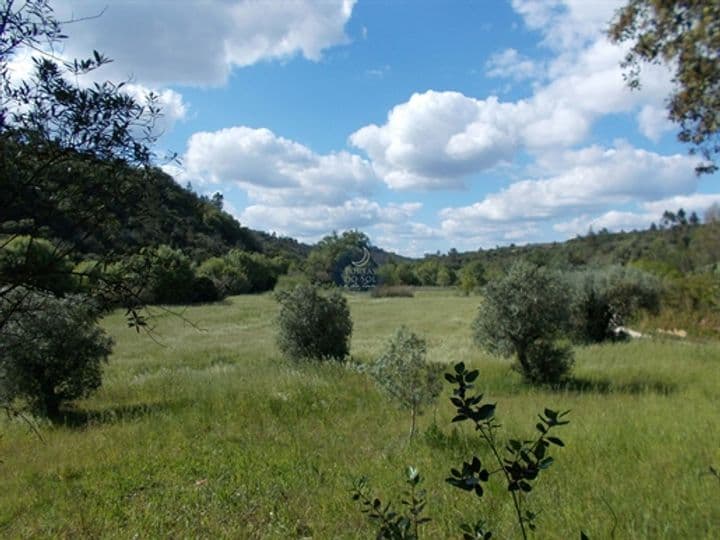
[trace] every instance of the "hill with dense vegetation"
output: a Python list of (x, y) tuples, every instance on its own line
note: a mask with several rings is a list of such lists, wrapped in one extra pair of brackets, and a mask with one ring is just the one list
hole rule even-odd
[[(79, 253), (102, 255), (112, 253), (123, 255), (137, 252), (140, 248), (166, 245), (183, 251), (197, 261), (222, 254), (233, 248), (253, 252), (280, 252), (302, 257), (310, 247), (293, 241), (250, 230), (222, 209), (222, 197), (207, 198), (179, 185), (170, 176), (158, 168), (141, 169), (128, 166), (79, 160), (69, 165), (65, 163), (50, 175), (43, 175), (40, 184), (6, 179), (3, 187), (5, 204), (1, 228), (5, 234), (39, 234), (43, 236), (72, 243)], [(93, 215), (84, 216), (87, 208), (93, 209)], [(17, 175), (23, 179), (29, 175)]]

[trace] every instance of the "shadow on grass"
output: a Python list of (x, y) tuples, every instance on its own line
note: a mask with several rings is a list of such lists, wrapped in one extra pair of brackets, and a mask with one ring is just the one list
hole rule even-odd
[(552, 386), (554, 390), (583, 393), (592, 393), (607, 394), (616, 393), (635, 394), (654, 393), (662, 395), (669, 395), (675, 393), (678, 389), (678, 385), (676, 384), (659, 381), (634, 381), (623, 383), (614, 383), (608, 380), (595, 380), (573, 377), (557, 385)]
[(191, 400), (179, 400), (169, 401), (124, 405), (97, 410), (93, 409), (81, 409), (69, 407), (60, 411), (59, 417), (52, 421), (57, 425), (62, 425), (73, 428), (83, 428), (94, 425), (111, 424), (124, 421), (131, 421), (154, 413), (177, 410), (189, 404)]

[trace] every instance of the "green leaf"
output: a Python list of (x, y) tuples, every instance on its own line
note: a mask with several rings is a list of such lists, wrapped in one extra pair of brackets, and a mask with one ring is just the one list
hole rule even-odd
[(539, 461), (538, 466), (542, 469), (546, 469), (554, 463), (554, 459), (550, 456), (549, 456)]
[(479, 372), (479, 370), (474, 370), (466, 374), (465, 378), (466, 382), (470, 383), (474, 381), (478, 378)]
[(496, 404), (486, 404), (479, 408), (476, 415), (478, 420), (482, 421), (493, 417), (495, 412)]
[(552, 443), (558, 446), (563, 447), (565, 446), (562, 440), (556, 437), (548, 437), (547, 440)]
[(508, 445), (515, 451), (517, 451), (522, 448), (522, 444), (519, 440), (511, 439), (508, 441)]

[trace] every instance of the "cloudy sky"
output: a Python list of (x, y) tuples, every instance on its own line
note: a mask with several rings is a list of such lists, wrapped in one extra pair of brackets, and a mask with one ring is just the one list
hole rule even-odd
[(665, 120), (664, 101), (672, 87), (669, 72), (657, 66), (644, 69), (641, 92), (627, 90), (619, 65), (624, 50), (609, 43), (602, 33), (620, 2), (603, 0), (128, 0), (58, 0), (55, 5), (60, 18), (101, 16), (66, 26), (70, 38), (61, 54), (81, 57), (96, 48), (115, 60), (101, 74), (113, 80), (132, 78), (131, 90), (139, 95), (151, 88), (160, 95), (165, 113), (160, 148), (177, 152), (182, 163), (166, 167), (183, 186), (188, 180), (199, 193), (223, 192), (228, 210), (245, 225), (312, 242), (333, 231), (359, 227), (375, 244), (407, 255), (562, 239), (606, 227), (611, 230), (645, 228), (667, 209), (703, 210), (720, 197), (720, 175), (695, 177), (695, 161), (675, 139), (676, 129)]

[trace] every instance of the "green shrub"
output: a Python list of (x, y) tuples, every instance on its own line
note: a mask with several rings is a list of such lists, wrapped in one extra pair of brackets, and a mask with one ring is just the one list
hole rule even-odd
[(569, 318), (568, 299), (565, 286), (557, 274), (545, 268), (520, 260), (513, 265), (505, 276), (489, 283), (484, 290), (484, 295), (474, 325), (474, 338), (477, 343), (491, 352), (509, 356), (515, 354), (517, 361), (517, 369), (528, 382), (553, 382), (564, 375), (562, 367), (569, 367), (568, 350), (564, 352), (557, 350), (547, 359), (541, 358), (540, 351), (550, 351), (553, 343), (567, 326)]
[(57, 417), (62, 402), (86, 396), (101, 385), (101, 365), (111, 352), (112, 340), (96, 323), (98, 312), (85, 296), (73, 295), (59, 298), (49, 294), (34, 293), (21, 288), (14, 291), (14, 295), (27, 295), (20, 311), (0, 314), (8, 318), (0, 333), (0, 396), (4, 402), (9, 403), (19, 398), (23, 399), (33, 412), (51, 417)]
[(230, 264), (226, 258), (220, 257), (213, 257), (204, 261), (198, 268), (196, 273), (200, 277), (205, 277), (212, 280), (217, 290), (220, 297), (243, 294), (250, 292), (251, 288), (251, 284), (243, 268)]
[(284, 274), (278, 277), (274, 291), (291, 290), (300, 285), (310, 285), (309, 279), (304, 273), (294, 272), (295, 273)]
[[(493, 491), (494, 495), (505, 493), (511, 499), (520, 536), (526, 540), (530, 532), (536, 530), (538, 513), (527, 507), (532, 500), (528, 496), (535, 488), (538, 477), (554, 464), (555, 460), (550, 454), (552, 446), (564, 447), (565, 443), (555, 435), (555, 430), (570, 423), (565, 418), (570, 411), (561, 412), (546, 408), (537, 417), (540, 421), (535, 424), (536, 435), (531, 438), (514, 439), (499, 435), (498, 430), (502, 427), (495, 417), (496, 403), (483, 402), (484, 394), (472, 392), (479, 375), (479, 370), (467, 370), (463, 362), (455, 364), (453, 373), (445, 373), (445, 379), (454, 385), (451, 401), (455, 410), (452, 422), (467, 422), (473, 425), (474, 431), (488, 449), (479, 455), (473, 455), (459, 467), (450, 469), (446, 482), (453, 487), (474, 495), (479, 499), (485, 496), (487, 483), (500, 481), (505, 489)], [(395, 510), (392, 503), (384, 503), (377, 497), (371, 495), (366, 476), (355, 480), (351, 489), (352, 499), (360, 503), (362, 511), (377, 528), (375, 538), (386, 540), (420, 540), (420, 526), (430, 521), (428, 517), (421, 516), (426, 506), (426, 492), (418, 488), (422, 480), (416, 469), (408, 467), (406, 483), (409, 487), (400, 500), (405, 509)], [(461, 523), (460, 528), (463, 540), (489, 540), (494, 537), (483, 518)], [(433, 438), (440, 432), (436, 425)], [(585, 533), (581, 531), (580, 538), (587, 539)], [(711, 473), (717, 476), (717, 471), (710, 467)]]
[(238, 250), (231, 250), (225, 257), (228, 266), (243, 273), (248, 279), (250, 283), (250, 288), (249, 292), (261, 292), (273, 290), (279, 276), (286, 271), (286, 267), (280, 259), (272, 259), (262, 254), (256, 253), (250, 253)]
[(576, 337), (584, 342), (598, 342), (614, 337), (614, 329), (618, 326), (625, 325), (641, 310), (658, 312), (662, 290), (660, 282), (656, 277), (633, 267), (612, 266), (604, 269), (590, 270), (570, 276), (569, 281), (572, 298), (571, 303), (571, 324)]
[(482, 286), (486, 284), (487, 280), (485, 274), (485, 269), (481, 261), (475, 260), (466, 264), (461, 268), (459, 282), (461, 290), (467, 295), (473, 292), (480, 290)]
[(4, 284), (16, 284), (61, 295), (73, 291), (75, 283), (72, 277), (72, 266), (66, 257), (62, 256), (60, 250), (48, 240), (27, 236), (18, 236), (5, 243), (0, 243), (0, 281)]
[(570, 344), (563, 342), (556, 342), (538, 339), (529, 346), (527, 352), (527, 367), (523, 368), (518, 364), (512, 366), (531, 383), (546, 384), (559, 383), (571, 370), (574, 363), (574, 356)]
[(192, 302), (197, 303), (214, 302), (220, 299), (219, 293), (213, 281), (209, 278), (204, 276), (196, 277), (193, 283), (192, 294)]
[(395, 333), (388, 343), (381, 356), (372, 364), (368, 370), (378, 384), (388, 395), (411, 413), (411, 420), (410, 439), (415, 435), (417, 416), (422, 413), (422, 407), (434, 403), (442, 390), (442, 382), (443, 364), (435, 363), (428, 363), (426, 359), (426, 344), (424, 340), (402, 325)]
[(437, 279), (436, 284), (441, 287), (448, 287), (454, 284), (456, 279), (455, 272), (449, 267), (445, 265), (440, 265), (437, 275)]
[(146, 250), (145, 254), (151, 260), (150, 286), (153, 302), (164, 304), (181, 304), (191, 302), (193, 298), (193, 287), (195, 278), (190, 259), (179, 250), (173, 249), (166, 245), (162, 245), (153, 250)]
[(85, 294), (89, 294), (97, 289), (100, 284), (104, 279), (106, 275), (104, 264), (94, 260), (84, 260), (76, 264), (73, 270), (73, 277), (75, 281), (75, 290)]
[(347, 302), (340, 292), (334, 291), (326, 295), (321, 294), (316, 287), (309, 285), (298, 285), (292, 290), (275, 293), (280, 306), (278, 321), (279, 328), (277, 342), (280, 349), (287, 358), (295, 360), (312, 359), (331, 359), (341, 360), (349, 354), (349, 342), (352, 331), (352, 322)]

